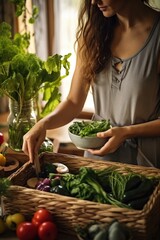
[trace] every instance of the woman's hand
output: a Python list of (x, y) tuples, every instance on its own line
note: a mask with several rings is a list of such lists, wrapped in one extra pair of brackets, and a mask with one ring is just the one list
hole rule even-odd
[(101, 132), (97, 133), (97, 137), (103, 138), (107, 138), (108, 139), (105, 145), (100, 149), (95, 149), (97, 150), (91, 149), (86, 150), (92, 154), (102, 156), (106, 155), (106, 154), (115, 152), (126, 139), (126, 134), (125, 127), (114, 127), (104, 132)]
[(46, 130), (43, 121), (39, 121), (23, 136), (23, 144), (22, 149), (26, 155), (27, 154), (29, 156), (29, 160), (33, 163), (34, 162), (34, 158), (38, 153), (40, 147), (45, 138), (46, 134)]

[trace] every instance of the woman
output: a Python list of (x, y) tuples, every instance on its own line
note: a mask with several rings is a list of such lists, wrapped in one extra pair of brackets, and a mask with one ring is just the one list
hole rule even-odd
[(29, 155), (31, 161), (34, 162), (34, 157), (46, 135), (46, 130), (60, 127), (68, 123), (79, 115), (84, 105), (90, 87), (92, 87), (95, 110), (94, 119), (110, 119), (113, 128), (105, 132), (97, 133), (98, 137), (108, 138), (107, 143), (100, 149), (96, 150), (90, 149), (85, 152), (85, 156), (97, 159), (103, 159), (147, 166), (160, 167), (160, 123), (159, 119), (160, 113), (160, 33), (160, 13), (150, 8), (142, 0), (84, 0), (79, 17), (79, 28), (77, 35), (78, 48), (76, 66), (73, 76), (71, 87), (67, 99), (58, 106), (55, 111), (38, 122), (24, 137), (23, 149), (25, 153)]

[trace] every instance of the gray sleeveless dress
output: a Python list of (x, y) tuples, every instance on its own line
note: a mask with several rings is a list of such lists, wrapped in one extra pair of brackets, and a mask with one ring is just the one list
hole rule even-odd
[[(120, 59), (112, 57), (108, 67), (96, 76), (98, 80), (93, 84), (93, 96), (95, 107), (95, 112), (94, 119), (110, 119), (112, 126), (124, 126), (147, 122), (160, 118), (160, 76), (157, 69), (158, 63), (158, 59), (160, 56), (160, 14), (154, 24), (154, 25), (146, 42), (142, 49), (129, 59)], [(85, 151), (84, 157), (114, 161), (125, 163), (142, 165), (147, 166), (154, 166), (160, 168), (160, 137), (148, 137), (146, 138), (141, 138), (127, 139), (114, 153), (101, 157), (93, 155)], [(122, 62), (122, 69), (119, 73), (114, 66), (118, 62)]]

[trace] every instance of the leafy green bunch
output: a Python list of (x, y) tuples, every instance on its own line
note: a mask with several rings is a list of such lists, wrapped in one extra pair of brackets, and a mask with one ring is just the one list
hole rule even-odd
[(87, 121), (77, 121), (72, 124), (69, 128), (70, 132), (74, 134), (82, 137), (89, 136), (97, 136), (95, 135), (99, 132), (102, 132), (107, 130), (111, 128), (110, 120), (101, 119), (103, 120)]
[[(46, 103), (41, 114), (42, 117), (51, 111), (57, 106), (60, 101), (61, 93), (60, 95), (59, 88), (61, 84), (61, 80), (69, 74), (70, 64), (68, 60), (70, 54), (62, 56), (57, 54), (48, 57), (46, 61), (41, 60), (37, 55), (32, 53), (28, 53), (27, 50), (29, 43), (29, 37), (26, 33), (22, 35), (18, 33), (14, 35), (14, 38), (11, 37), (11, 26), (5, 22), (0, 24), (0, 94), (6, 94), (9, 98), (18, 102), (21, 107), (24, 102), (37, 97), (40, 92), (41, 92), (43, 100), (47, 102)], [(64, 72), (62, 75), (62, 68)]]

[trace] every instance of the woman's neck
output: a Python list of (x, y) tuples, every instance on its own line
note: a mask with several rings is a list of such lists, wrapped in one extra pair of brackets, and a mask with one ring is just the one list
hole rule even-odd
[(138, 25), (136, 24), (150, 22), (154, 21), (154, 20), (156, 13), (157, 12), (146, 5), (142, 2), (138, 0), (139, 1), (131, 1), (133, 0), (129, 1), (128, 2), (124, 8), (120, 10), (117, 14), (119, 25), (125, 32), (128, 29), (133, 28)]

